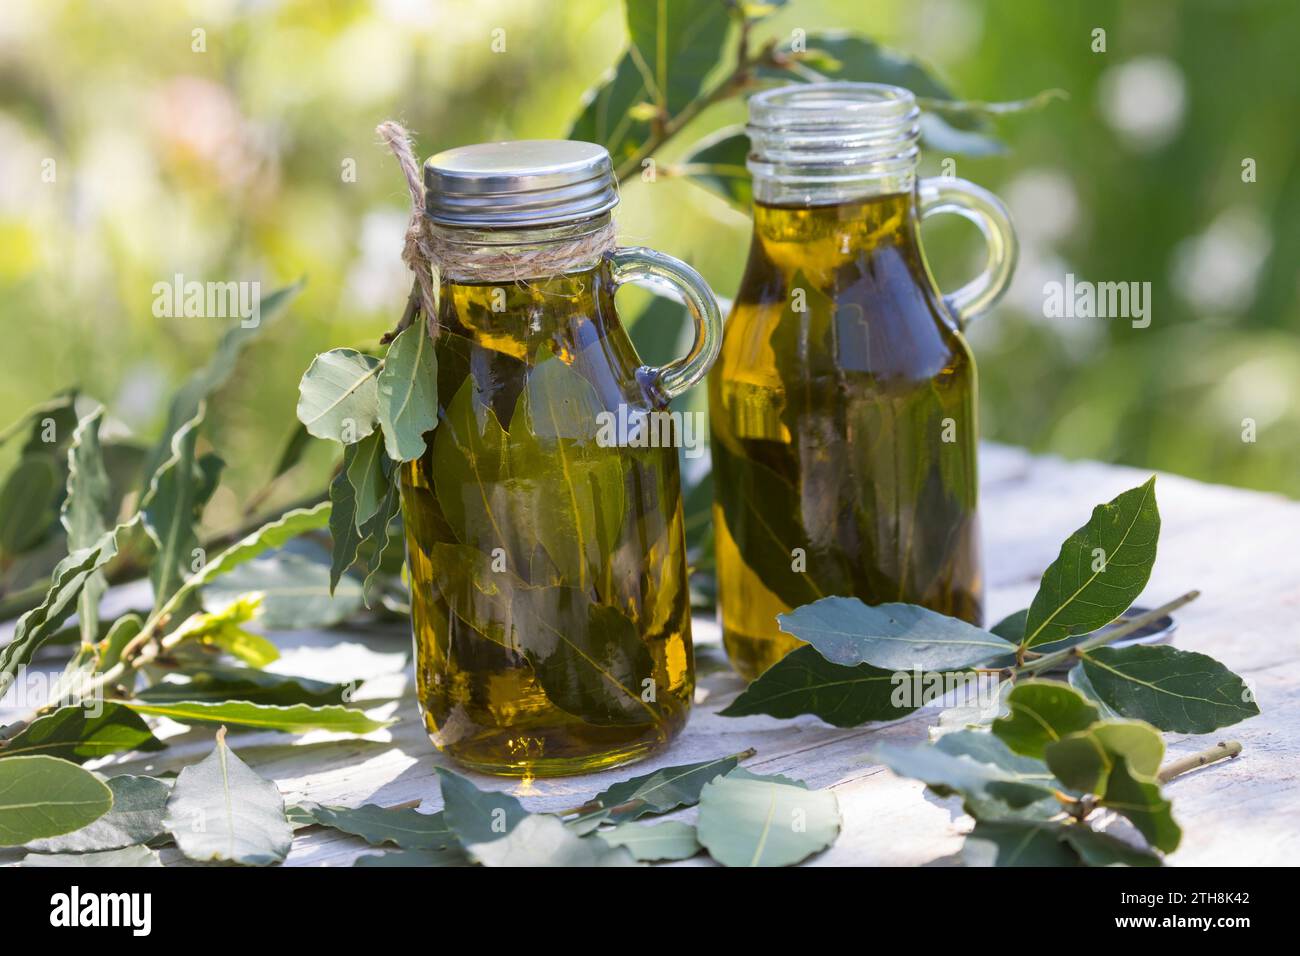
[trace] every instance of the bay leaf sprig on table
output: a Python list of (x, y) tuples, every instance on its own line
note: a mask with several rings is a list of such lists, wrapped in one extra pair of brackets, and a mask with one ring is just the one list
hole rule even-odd
[(1029, 678), (1061, 664), (1079, 663), (1098, 702), (1117, 715), (1145, 720), (1164, 730), (1206, 733), (1258, 714), (1258, 707), (1243, 680), (1207, 655), (1165, 647), (1105, 648), (1143, 623), (1186, 603), (1196, 594), (1185, 595), (1131, 622), (1091, 635), (1123, 614), (1151, 576), (1160, 524), (1152, 479), (1095, 508), (1089, 522), (1070, 536), (1045, 574), (1031, 606), (988, 631), (914, 605), (890, 604), (871, 607), (854, 598), (827, 597), (778, 617), (783, 630), (807, 642), (765, 671), (721, 713), (728, 717), (762, 713), (785, 718), (809, 713), (838, 726), (904, 717), (932, 698), (893, 693), (906, 685), (909, 672), (944, 678), (934, 686), (956, 686), (980, 673), (1011, 680)]
[[(871, 755), (900, 776), (917, 778), (940, 796), (958, 795), (977, 824), (968, 839), (968, 862), (1001, 865), (1161, 865), (1161, 854), (1175, 851), (1182, 835), (1161, 786), (1192, 767), (1238, 754), (1240, 745), (1215, 747), (1203, 760), (1179, 761), (1162, 768), (1166, 747), (1157, 729), (1136, 720), (1104, 718), (1079, 692), (1059, 682), (1034, 680), (1016, 686), (1008, 697), (1009, 715), (994, 720), (990, 730), (966, 730), (944, 735), (932, 745), (909, 746), (882, 744)], [(1145, 848), (1091, 828), (1094, 820), (1108, 809), (1126, 818), (1149, 846)]]
[[(977, 823), (969, 841), (971, 860), (999, 865), (1157, 865), (1180, 844), (1181, 831), (1162, 792), (1164, 744), (1159, 730), (1207, 733), (1260, 713), (1247, 683), (1210, 656), (1165, 646), (1106, 647), (1196, 597), (1196, 591), (1102, 631), (1128, 609), (1150, 579), (1160, 527), (1153, 479), (1094, 509), (1090, 521), (1067, 538), (1029, 607), (985, 630), (912, 605), (868, 606), (854, 598), (828, 597), (778, 617), (782, 629), (806, 642), (765, 671), (720, 714), (724, 716), (811, 714), (837, 726), (901, 718), (952, 689), (969, 691), (979, 676), (1012, 683), (1010, 693), (997, 695), (1000, 713), (983, 733), (959, 730), (920, 747), (879, 746), (872, 756), (901, 775), (919, 778), (939, 795), (959, 795)], [(1143, 850), (1090, 828), (1094, 813), (1106, 809), (1126, 817), (1149, 846)], [(1041, 678), (1054, 667), (1075, 664), (1069, 683)], [(1205, 752), (1206, 762), (1240, 752), (1236, 743)]]
[[(371, 843), (391, 842), (404, 849), (377, 858), (360, 858), (356, 865), (598, 866), (621, 866), (686, 859), (706, 849), (715, 861), (731, 866), (775, 866), (795, 864), (828, 847), (840, 833), (840, 815), (836, 798), (830, 790), (813, 790), (784, 776), (759, 776), (737, 765), (753, 751), (696, 763), (660, 769), (616, 784), (573, 810), (541, 814), (529, 812), (516, 797), (504, 792), (481, 790), (465, 776), (439, 767), (444, 809), (435, 814), (417, 814), (411, 809), (366, 807), (322, 816), (308, 807), (304, 812), (311, 821), (361, 836)], [(635, 822), (641, 815), (667, 813), (699, 804), (699, 824), (676, 820), (644, 824)]]

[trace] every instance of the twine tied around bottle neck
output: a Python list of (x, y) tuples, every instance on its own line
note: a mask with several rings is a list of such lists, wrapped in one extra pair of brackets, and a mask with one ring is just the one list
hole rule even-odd
[[(412, 211), (401, 256), (403, 261), (415, 275), (419, 292), (418, 302), (432, 336), (437, 334), (439, 287), (443, 279), (460, 282), (517, 282), (554, 276), (588, 267), (616, 245), (612, 221), (585, 235), (533, 242), (493, 245), (457, 238), (458, 230), (440, 227), (425, 216), (425, 195), (420, 166), (415, 157), (410, 135), (402, 125), (390, 120), (380, 124), (376, 130), (398, 161), (406, 180), (412, 203)], [(410, 304), (401, 328), (412, 318)]]

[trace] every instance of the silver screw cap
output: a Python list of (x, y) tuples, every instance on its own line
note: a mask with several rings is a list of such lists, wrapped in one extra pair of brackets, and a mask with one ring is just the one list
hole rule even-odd
[(470, 145), (446, 150), (429, 158), (424, 165), (426, 215), (437, 224), (450, 227), (492, 229), (555, 225), (603, 216), (619, 202), (610, 155), (600, 145), (570, 140), (522, 140)]

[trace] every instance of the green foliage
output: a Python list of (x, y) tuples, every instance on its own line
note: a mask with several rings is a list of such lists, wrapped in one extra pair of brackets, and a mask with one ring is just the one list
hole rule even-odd
[(218, 701), (161, 701), (129, 700), (122, 703), (139, 714), (166, 717), (181, 723), (195, 723), (208, 722), (294, 733), (322, 730), (341, 733), (363, 734), (389, 726), (394, 722), (370, 718), (360, 710), (337, 705), (310, 705), (306, 704), (276, 705), (237, 700)]
[(455, 838), (446, 823), (442, 812), (426, 814), (408, 808), (385, 808), (369, 804), (354, 809), (350, 808), (307, 804), (295, 809), (314, 824), (327, 827), (362, 838), (371, 845), (391, 844), (403, 849), (428, 850), (446, 850), (456, 846)]
[(159, 840), (167, 832), (164, 823), (167, 801), (172, 787), (163, 781), (149, 776), (119, 775), (108, 779), (107, 784), (112, 793), (113, 801), (111, 809), (92, 823), (70, 833), (29, 842), (27, 848), (40, 853), (64, 854), (96, 852), (122, 849)]
[(1091, 691), (1106, 705), (1124, 716), (1145, 720), (1168, 731), (1203, 734), (1257, 715), (1259, 708), (1245, 682), (1219, 662), (1206, 655), (1166, 646), (1135, 646), (1123, 648), (1102, 647), (1088, 653), (1080, 664)]
[(687, 859), (699, 853), (702, 849), (695, 827), (680, 821), (668, 821), (651, 825), (640, 825), (633, 823), (624, 823), (598, 833), (599, 839), (613, 847), (622, 847), (627, 849), (637, 861), (650, 862)]
[(185, 767), (178, 776), (167, 801), (165, 825), (181, 852), (189, 859), (200, 862), (216, 861), (249, 865), (265, 865), (282, 861), (288, 854), (294, 833), (286, 817), (284, 801), (276, 786), (255, 773), (226, 746), (224, 728), (217, 733), (214, 750), (199, 763)]
[(782, 630), (813, 646), (827, 661), (842, 665), (868, 664), (885, 669), (955, 670), (975, 665), (996, 655), (1014, 650), (1014, 646), (982, 629), (916, 605), (891, 603), (869, 607), (857, 598), (829, 597), (778, 617)]
[(45, 755), (32, 755), (0, 760), (0, 846), (13, 846), (78, 830), (100, 818), (112, 808), (113, 792), (98, 777), (68, 761)]
[(697, 803), (703, 786), (715, 777), (730, 773), (748, 753), (734, 755), (687, 765), (663, 768), (616, 784), (597, 795), (582, 811), (582, 816), (589, 819), (595, 817), (616, 824), (633, 821), (645, 815), (667, 813), (679, 808)]
[(163, 749), (164, 744), (156, 738), (141, 717), (119, 703), (102, 702), (92, 705), (75, 705), (62, 707), (37, 719), (15, 736), (5, 741), (0, 751), (0, 761), (27, 755), (48, 755), (77, 763), (128, 750), (155, 751)]
[(1096, 506), (1089, 523), (1072, 534), (1062, 546), (1060, 555), (1046, 570), (1026, 618), (1022, 646), (1029, 648), (1098, 629), (1118, 617), (1145, 588), (1155, 561), (1160, 519), (1155, 500), (1154, 476), (1143, 485), (1125, 492), (1110, 502)]
[[(1118, 628), (1060, 646), (1059, 639), (1105, 627), (1122, 614), (1146, 584), (1154, 562), (1159, 526), (1153, 479), (1094, 509), (1092, 520), (1066, 541), (1027, 611), (1014, 614), (987, 631), (908, 605), (867, 606), (853, 599), (827, 598), (781, 616), (782, 629), (807, 642), (767, 669), (720, 714), (732, 717), (761, 713), (781, 718), (811, 713), (838, 727), (902, 716), (938, 695), (913, 678), (912, 692), (899, 698), (894, 690), (907, 687), (909, 674), (950, 679), (978, 670), (1013, 680), (1003, 714), (992, 720), (989, 732), (950, 732), (928, 747), (880, 745), (873, 756), (897, 773), (920, 779), (939, 795), (959, 795), (976, 821), (971, 854), (998, 865), (1146, 865), (1159, 859), (1091, 831), (1084, 820), (1099, 806), (1126, 816), (1154, 849), (1168, 853), (1177, 848), (1182, 835), (1157, 779), (1165, 749), (1159, 730), (1209, 731), (1259, 713), (1243, 681), (1214, 659), (1165, 647), (1108, 648), (1102, 645), (1123, 635)], [(1081, 660), (1069, 684), (1033, 678), (1055, 661)], [(1091, 563), (1094, 547), (1108, 550), (1105, 562)]]
[(838, 836), (841, 824), (838, 802), (830, 790), (810, 791), (804, 784), (782, 776), (759, 776), (740, 767), (706, 785), (701, 794), (697, 838), (715, 860), (727, 866), (783, 866), (795, 864), (830, 845)]
[(1047, 745), (1093, 724), (1100, 717), (1097, 709), (1078, 692), (1059, 682), (1035, 680), (1016, 684), (1005, 699), (1010, 713), (993, 721), (991, 731), (1015, 752), (1027, 756), (1041, 758)]
[(388, 456), (395, 461), (407, 461), (423, 455), (426, 446), (424, 435), (435, 428), (437, 423), (437, 364), (432, 342), (420, 322), (407, 328), (392, 342), (377, 381), (379, 402), (378, 421), (382, 428)]

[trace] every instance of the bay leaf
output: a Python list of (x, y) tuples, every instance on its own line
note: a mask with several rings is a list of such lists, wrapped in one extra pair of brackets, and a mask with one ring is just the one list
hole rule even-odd
[(297, 417), (311, 435), (348, 445), (361, 440), (373, 433), (379, 422), (379, 393), (377, 379), (383, 366), (378, 360), (353, 349), (339, 348), (317, 355), (300, 381)]
[(911, 746), (888, 743), (878, 745), (870, 756), (901, 776), (920, 780), (941, 796), (959, 794), (968, 801), (998, 801), (1016, 810), (1051, 796), (1055, 789), (1051, 774), (1038, 762), (1031, 766), (1007, 762), (988, 762), (976, 758), (968, 747), (969, 741), (958, 740), (942, 743), (954, 734), (941, 738), (940, 745)]
[(299, 704), (280, 706), (242, 701), (178, 701), (154, 702), (143, 700), (127, 700), (122, 704), (140, 714), (168, 718), (181, 723), (212, 722), (236, 725), (241, 727), (299, 733), (318, 730), (340, 733), (363, 734), (390, 726), (396, 721), (372, 719), (360, 710), (336, 705), (314, 706)]
[(377, 431), (356, 443), (356, 451), (346, 468), (348, 480), (353, 489), (354, 517), (356, 527), (359, 533), (379, 509), (389, 488), (388, 465), (384, 448), (383, 436)]
[(39, 717), (0, 748), (0, 760), (14, 759), (19, 756), (44, 754), (77, 763), (128, 750), (155, 751), (164, 749), (165, 745), (155, 737), (141, 717), (122, 705), (111, 701), (96, 700), (88, 703), (65, 706)]
[(598, 831), (596, 837), (611, 846), (626, 848), (636, 860), (645, 862), (688, 859), (704, 849), (697, 838), (695, 827), (680, 821), (666, 821), (655, 824), (642, 824), (626, 822), (611, 829)]
[(1181, 829), (1172, 817), (1172, 805), (1162, 794), (1159, 784), (1152, 775), (1136, 771), (1125, 756), (1118, 756), (1108, 774), (1105, 791), (1098, 805), (1115, 811), (1128, 819), (1151, 845), (1167, 853), (1175, 851), (1181, 841)]
[(0, 846), (14, 846), (78, 830), (98, 819), (111, 809), (113, 796), (109, 787), (95, 775), (68, 761), (45, 755), (34, 755), (0, 760)]
[(925, 671), (956, 670), (975, 665), (992, 657), (1014, 651), (1014, 645), (993, 634), (959, 619), (936, 613), (918, 605), (893, 603), (871, 606), (854, 597), (827, 597), (777, 617), (782, 630), (812, 645), (831, 663), (848, 666), (865, 663), (891, 671), (921, 670)]
[(391, 851), (379, 854), (368, 854), (357, 857), (352, 865), (356, 867), (410, 867), (417, 868), (440, 867), (463, 867), (473, 865), (459, 845), (442, 850), (405, 850)]
[(282, 551), (274, 555), (256, 559), (232, 571), (204, 589), (204, 601), (209, 610), (219, 611), (229, 607), (242, 597), (254, 593), (261, 595), (259, 620), (264, 627), (271, 629), (309, 629), (331, 627), (343, 621), (358, 611), (364, 602), (361, 584), (351, 578), (343, 578), (331, 594), (331, 568), (301, 555)]
[(649, 136), (650, 122), (637, 107), (650, 101), (647, 83), (631, 52), (625, 52), (613, 69), (609, 70), (597, 85), (586, 92), (583, 98), (583, 108), (571, 125), (566, 138), (604, 145), (616, 165), (633, 158)]
[[(395, 540), (393, 534), (393, 520), (402, 511), (398, 484), (390, 478), (387, 482), (384, 495), (375, 513), (361, 530), (363, 537), (359, 550), (365, 572), (362, 588), (363, 601), (369, 606), (373, 595), (377, 593), (377, 582), (390, 559), (390, 545)], [(404, 552), (400, 550), (396, 559), (398, 567), (392, 571), (398, 574), (404, 560)]]
[(749, 773), (740, 767), (706, 784), (701, 793), (696, 836), (714, 860), (727, 866), (783, 866), (795, 864), (826, 848), (838, 837), (841, 824), (837, 799), (831, 790), (810, 790), (783, 777), (765, 777)]
[(1062, 838), (1077, 853), (1086, 866), (1137, 866), (1146, 867), (1161, 866), (1162, 862), (1158, 856), (1133, 846), (1116, 837), (1096, 831), (1085, 825), (1062, 826)]
[(727, 718), (763, 714), (786, 719), (809, 713), (836, 727), (851, 727), (874, 721), (894, 720), (911, 713), (924, 703), (942, 695), (942, 688), (927, 689), (923, 682), (919, 694), (911, 693), (908, 686), (914, 684), (910, 675), (862, 664), (850, 667), (829, 662), (812, 646), (796, 648), (761, 674), (719, 714)]
[(1120, 759), (1125, 760), (1132, 773), (1153, 779), (1159, 769), (1165, 750), (1163, 739), (1153, 727), (1140, 721), (1122, 720), (1097, 721), (1086, 729), (1065, 736), (1045, 748), (1044, 757), (1051, 771), (1070, 789), (1087, 793), (1102, 794), (1106, 793), (1109, 776)]
[(109, 670), (119, 662), (121, 653), (139, 633), (143, 628), (144, 620), (139, 614), (127, 613), (118, 618), (111, 626), (97, 648), (98, 658), (96, 669), (101, 673)]
[(59, 489), (59, 474), (53, 462), (45, 455), (31, 455), (19, 460), (0, 488), (0, 553), (10, 557), (18, 555), (36, 546), (47, 534), (54, 515)]
[(488, 556), (474, 548), (437, 543), (431, 554), (441, 593), (452, 610), (481, 635), (526, 658), (551, 702), (590, 724), (617, 725), (657, 722), (661, 716), (640, 696), (654, 677), (654, 662), (634, 623), (615, 607), (592, 603), (585, 593), (573, 587), (531, 587), (507, 571), (495, 571)]
[[(69, 551), (92, 546), (108, 529), (105, 517), (110, 501), (110, 484), (98, 433), (105, 413), (103, 406), (97, 406), (77, 423), (68, 449), (67, 490), (60, 512)], [(87, 580), (78, 599), (78, 622), (84, 644), (94, 644), (99, 638), (98, 607), (108, 584), (102, 572), (96, 571)]]
[(601, 144), (609, 150), (615, 166), (633, 161), (652, 133), (651, 119), (660, 111), (664, 117), (676, 114), (702, 92), (704, 80), (719, 60), (729, 34), (729, 17), (726, 4), (691, 0), (671, 0), (665, 3), (629, 5), (626, 10), (630, 45), (619, 61), (583, 99), (583, 108), (566, 137)]
[(299, 808), (307, 813), (315, 824), (331, 828), (358, 837), (375, 846), (388, 843), (403, 849), (436, 850), (460, 849), (457, 839), (446, 823), (443, 812), (428, 814), (409, 808), (384, 808), (370, 803), (357, 808), (307, 804)]
[(671, 116), (675, 116), (703, 92), (705, 81), (719, 62), (731, 32), (730, 12), (725, 4), (695, 0), (661, 0), (655, 4), (630, 4), (625, 7), (629, 43), (647, 85), (648, 99)]
[(1245, 682), (1215, 659), (1203, 654), (1165, 646), (1134, 645), (1124, 648), (1102, 647), (1086, 652), (1081, 666), (1094, 693), (1107, 705), (1123, 716), (1145, 721), (1165, 731), (1204, 734), (1259, 714), (1259, 708)]
[(470, 843), (465, 846), (466, 855), (481, 865), (492, 867), (602, 867), (639, 865), (626, 848), (610, 846), (597, 837), (578, 837), (556, 817), (549, 815), (527, 815), (498, 838), (482, 843)]
[(730, 126), (722, 129), (693, 145), (683, 159), (682, 164), (690, 180), (724, 199), (734, 208), (748, 215), (752, 207), (753, 187), (747, 164), (751, 143), (742, 126)]
[(423, 322), (416, 322), (407, 327), (390, 344), (377, 384), (379, 396), (378, 415), (387, 453), (395, 461), (408, 461), (421, 457), (426, 449), (425, 434), (436, 427), (438, 410), (437, 393), (437, 361), (433, 343)]
[(648, 814), (666, 813), (676, 808), (695, 805), (705, 784), (717, 777), (726, 774), (738, 766), (741, 756), (735, 754), (690, 764), (662, 768), (613, 785), (596, 795), (581, 816), (586, 817), (598, 814), (612, 822), (631, 821)]
[(962, 854), (965, 865), (1011, 867), (1067, 867), (1080, 865), (1079, 857), (1064, 840), (1063, 828), (1059, 824), (1042, 821), (1022, 820), (977, 820), (963, 847)]
[(329, 485), (330, 509), (328, 525), (332, 540), (330, 578), (330, 593), (335, 593), (346, 572), (356, 561), (358, 548), (363, 538), (356, 521), (356, 502), (355, 491), (348, 475), (350, 468), (356, 457), (358, 444), (345, 445), (342, 466)]
[(253, 865), (266, 865), (283, 861), (288, 854), (293, 840), (293, 830), (286, 817), (284, 800), (275, 784), (258, 775), (227, 747), (224, 727), (217, 732), (214, 750), (200, 762), (183, 768), (177, 777), (167, 804), (165, 825), (183, 854), (189, 859), (201, 862), (216, 861)]
[(323, 502), (309, 508), (294, 509), (263, 525), (218, 554), (185, 582), (184, 591), (196, 590), (209, 584), (220, 576), (269, 550), (281, 547), (296, 536), (328, 526), (331, 514), (331, 503)]
[(138, 844), (117, 849), (83, 853), (30, 853), (21, 860), (20, 867), (73, 867), (77, 868), (90, 867), (159, 867), (163, 865), (157, 851)]
[(195, 567), (196, 557), (201, 555), (198, 532), (200, 513), (212, 489), (212, 474), (202, 466), (196, 453), (197, 434), (205, 414), (205, 406), (200, 402), (196, 415), (181, 425), (173, 435), (170, 455), (159, 465), (144, 496), (141, 507), (145, 529), (155, 546), (156, 552), (150, 564), (149, 576), (154, 590), (154, 610), (158, 611), (169, 601)]
[(517, 799), (503, 792), (479, 790), (468, 778), (440, 766), (437, 770), (439, 776), (444, 806), (443, 822), (462, 846), (482, 845), (503, 838), (529, 815)]
[(77, 600), (88, 578), (95, 572), (110, 562), (118, 553), (118, 536), (136, 524), (134, 519), (104, 534), (94, 545), (73, 552), (59, 562), (51, 574), (51, 584), (41, 604), (21, 616), (16, 624), (12, 639), (0, 649), (0, 695), (6, 691), (18, 669), (28, 663), (38, 648), (55, 633), (76, 607)]
[(1024, 628), (1028, 613), (1027, 608), (1012, 613), (1003, 618), (989, 630), (994, 634), (1013, 644), (1019, 644), (1024, 636)]
[(1074, 532), (1062, 546), (1059, 555), (1046, 570), (1026, 616), (1023, 646), (1030, 648), (1101, 628), (1121, 615), (1145, 589), (1155, 559), (1160, 523), (1152, 477), (1144, 484), (1122, 493), (1110, 502), (1096, 506), (1088, 523)]
[(981, 731), (955, 731), (946, 734), (933, 743), (934, 748), (952, 756), (967, 756), (980, 763), (992, 765), (1026, 788), (1005, 786), (1012, 781), (990, 784), (984, 793), (966, 794), (963, 808), (976, 819), (1020, 819), (1045, 820), (1060, 815), (1061, 805), (1053, 793), (1060, 785), (1042, 760), (1018, 755), (993, 734)]
[(147, 489), (161, 464), (171, 453), (176, 432), (188, 421), (194, 418), (202, 405), (229, 380), (243, 351), (274, 323), (294, 296), (302, 289), (303, 282), (299, 281), (260, 298), (257, 323), (238, 321), (223, 334), (210, 360), (190, 375), (172, 397), (163, 431), (147, 458), (141, 471)]
[[(178, 642), (191, 642), (207, 647), (218, 648), (254, 667), (263, 667), (279, 658), (279, 650), (276, 645), (264, 637), (246, 630), (241, 625), (254, 619), (259, 613), (261, 596), (256, 593), (243, 595), (217, 612), (197, 612), (184, 620), (169, 637)], [(179, 645), (178, 650), (184, 650), (184, 645)]]
[(1016, 683), (1005, 700), (1010, 713), (993, 721), (991, 730), (1015, 752), (1027, 756), (1041, 758), (1047, 745), (1075, 732), (1086, 729), (1099, 719), (1100, 713), (1082, 694), (1060, 681), (1032, 680)]
[(446, 519), (459, 540), (487, 550), (498, 547), (505, 548), (513, 567), (523, 568), (527, 566), (513, 534), (508, 504), (501, 494), (507, 476), (507, 435), (492, 407), (481, 400), (473, 376), (467, 376), (447, 407), (442, 422), (435, 433), (433, 452), (433, 475), (437, 498)]
[(566, 584), (583, 590), (602, 579), (626, 518), (623, 460), (617, 447), (602, 447), (597, 439), (599, 418), (605, 412), (597, 392), (580, 372), (543, 350), (529, 376), (511, 424), (507, 447), (511, 514), (517, 522), (531, 526)]
[(113, 795), (112, 808), (97, 820), (73, 832), (27, 843), (28, 849), (41, 853), (67, 854), (90, 853), (128, 848), (134, 845), (151, 843), (165, 834), (166, 804), (172, 788), (163, 781), (149, 776), (119, 775), (108, 779), (107, 784)]
[[(814, 548), (800, 519), (803, 498), (787, 477), (728, 447), (725, 441), (715, 437), (712, 449), (713, 479), (726, 528), (748, 564), (763, 583), (787, 605), (796, 608), (837, 593), (852, 593), (851, 577), (839, 550)], [(794, 563), (796, 553), (803, 555), (806, 567)]]
[(213, 702), (242, 701), (283, 706), (298, 704), (317, 706), (343, 703), (347, 685), (273, 673), (255, 667), (186, 665), (181, 673), (185, 681), (166, 679), (138, 692), (137, 699), (150, 703), (175, 702)]
[(1121, 715), (1099, 698), (1080, 662), (1069, 670), (1067, 677), (1068, 683), (1098, 709), (1101, 717), (1106, 719), (1115, 718)]

